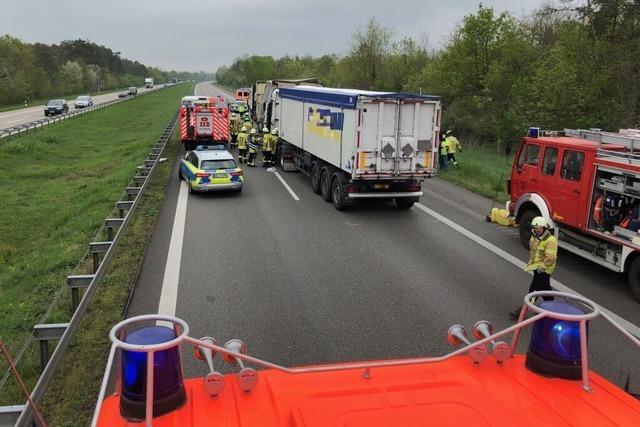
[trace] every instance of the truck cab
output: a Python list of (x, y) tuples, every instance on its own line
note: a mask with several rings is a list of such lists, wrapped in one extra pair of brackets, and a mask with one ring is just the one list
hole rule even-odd
[(546, 133), (533, 127), (523, 140), (514, 160), (508, 186), (510, 199), (506, 207), (519, 226), (521, 243), (528, 249), (530, 236), (530, 221), (537, 216), (544, 216), (548, 221), (559, 241), (559, 247), (581, 256), (617, 272), (628, 272), (628, 280), (633, 297), (640, 301), (640, 172), (640, 139), (596, 131), (566, 129), (562, 132)]

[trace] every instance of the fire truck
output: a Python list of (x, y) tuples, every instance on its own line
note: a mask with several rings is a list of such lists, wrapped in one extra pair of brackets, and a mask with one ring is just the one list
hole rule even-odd
[(207, 145), (228, 144), (230, 138), (229, 129), (230, 118), (228, 105), (225, 99), (221, 96), (208, 98), (201, 96), (187, 96), (182, 99), (179, 113), (180, 127), (180, 139), (187, 151), (193, 150), (198, 145)]
[(620, 133), (603, 132), (597, 129), (587, 130), (566, 129), (561, 132), (549, 132), (536, 128), (530, 128), (520, 147), (514, 160), (508, 186), (510, 198), (506, 205), (510, 215), (519, 225), (520, 240), (525, 247), (529, 248), (530, 228), (531, 219), (542, 215), (550, 224), (561, 248), (585, 258), (613, 271), (626, 274), (632, 296), (640, 303), (640, 185), (640, 136), (630, 132)]

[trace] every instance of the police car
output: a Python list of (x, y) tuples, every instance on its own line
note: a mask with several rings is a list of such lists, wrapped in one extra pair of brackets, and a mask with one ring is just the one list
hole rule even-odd
[(243, 171), (238, 167), (232, 154), (225, 149), (223, 145), (218, 146), (199, 146), (193, 151), (187, 152), (184, 159), (181, 160), (179, 171), (179, 179), (187, 181), (191, 193), (197, 192), (220, 191), (226, 190), (240, 192), (243, 186)]

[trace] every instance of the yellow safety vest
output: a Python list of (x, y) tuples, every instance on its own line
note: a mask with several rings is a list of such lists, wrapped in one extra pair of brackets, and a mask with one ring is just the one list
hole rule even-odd
[(247, 147), (247, 142), (248, 134), (244, 132), (240, 132), (237, 137), (237, 142), (239, 150), (240, 149), (246, 149)]
[(532, 236), (530, 240), (530, 259), (525, 269), (527, 271), (533, 271), (540, 267), (548, 274), (552, 274), (555, 270), (557, 258), (557, 251), (558, 247), (557, 240), (547, 229), (540, 239)]
[(456, 151), (461, 149), (461, 146), (459, 142), (456, 137), (450, 135), (450, 136), (446, 137), (445, 141), (448, 145), (447, 144), (448, 153), (456, 153)]

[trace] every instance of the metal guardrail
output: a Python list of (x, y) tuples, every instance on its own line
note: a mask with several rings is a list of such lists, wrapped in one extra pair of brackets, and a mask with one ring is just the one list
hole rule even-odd
[(173, 86), (176, 84), (171, 84), (168, 86), (158, 87), (158, 89), (143, 92), (135, 97), (128, 97), (105, 102), (81, 109), (70, 112), (57, 116), (43, 118), (27, 123), (22, 124), (7, 128), (0, 129), (0, 139), (16, 135), (49, 125), (53, 124), (84, 114), (100, 109), (111, 106), (118, 103), (125, 102), (129, 100), (134, 99), (138, 96), (143, 96), (147, 94), (155, 92), (164, 88)]
[[(74, 335), (95, 293), (107, 271), (118, 243), (130, 222), (140, 199), (159, 160), (159, 155), (165, 148), (176, 125), (178, 116), (177, 112), (163, 132), (162, 136), (152, 149), (148, 157), (138, 169), (132, 181), (136, 187), (129, 187), (123, 192), (124, 200), (117, 201), (115, 207), (119, 212), (121, 221), (116, 221), (112, 218), (105, 219), (105, 226), (112, 229), (108, 234), (112, 235), (114, 228), (118, 228), (112, 240), (107, 242), (93, 242), (89, 243), (94, 260), (94, 271), (92, 275), (83, 276), (80, 284), (77, 275), (71, 275), (67, 277), (74, 301), (74, 312), (68, 324), (44, 325), (37, 325), (33, 328), (41, 330), (55, 329), (59, 333), (52, 335), (43, 334), (41, 342), (45, 342), (49, 339), (60, 339), (49, 360), (48, 349), (48, 343), (41, 346), (41, 356), (46, 364), (36, 384), (31, 393), (31, 397), (36, 405), (40, 403), (48, 386)], [(32, 408), (27, 404), (0, 407), (0, 426), (11, 426), (15, 422), (15, 426), (30, 426), (34, 424)], [(86, 289), (82, 298), (78, 303), (78, 286)], [(101, 262), (99, 258), (100, 253), (105, 253)]]

